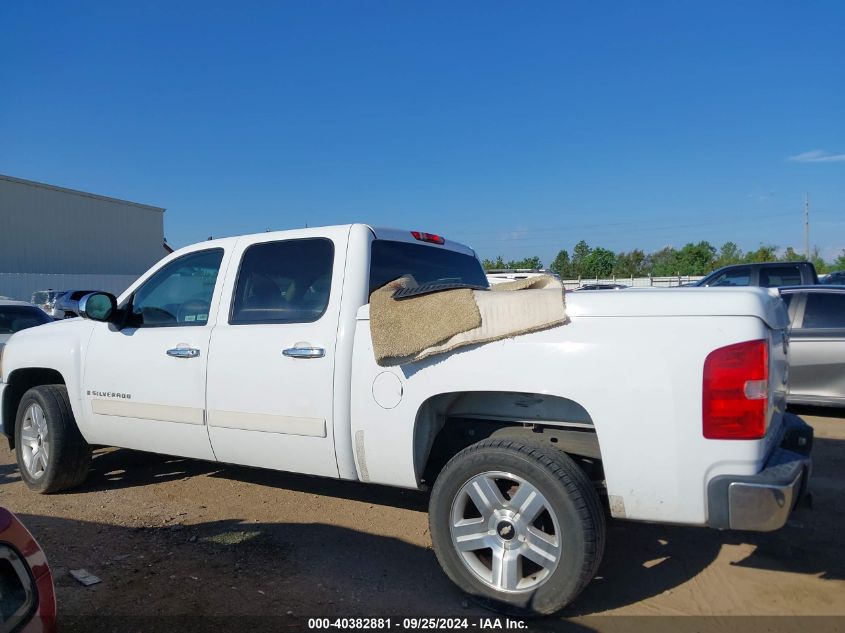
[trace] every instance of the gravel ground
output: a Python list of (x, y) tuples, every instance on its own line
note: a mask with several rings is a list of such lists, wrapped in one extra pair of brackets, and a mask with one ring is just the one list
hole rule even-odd
[[(421, 493), (228, 466), (123, 450), (97, 450), (91, 475), (85, 486), (66, 494), (42, 496), (29, 492), (20, 480), (12, 451), (0, 450), (0, 503), (17, 514), (41, 543), (53, 568), (61, 623), (72, 629), (76, 617), (93, 615), (134, 616), (279, 616), (278, 622), (308, 616), (490, 615), (469, 603), (440, 570), (432, 551), (427, 524), (427, 496)], [(770, 534), (724, 533), (706, 529), (610, 522), (608, 546), (599, 575), (564, 616), (580, 628), (614, 629), (613, 618), (592, 618), (603, 615), (845, 615), (845, 418), (817, 417), (818, 411), (804, 411), (804, 418), (816, 428), (813, 512), (801, 510), (782, 531)], [(81, 567), (103, 579), (100, 584), (83, 588), (67, 572)]]

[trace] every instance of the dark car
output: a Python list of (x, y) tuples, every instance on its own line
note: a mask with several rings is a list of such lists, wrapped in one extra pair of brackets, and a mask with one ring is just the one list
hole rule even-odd
[(827, 285), (845, 285), (845, 271), (834, 271), (824, 276), (824, 278), (820, 279), (820, 283)]
[(56, 601), (52, 575), (45, 556), (37, 542), (14, 514), (5, 508), (0, 507), (0, 632), (12, 631), (24, 633), (53, 633), (56, 629)]
[(54, 308), (54, 316), (58, 319), (78, 317), (78, 300), (88, 294), (100, 291), (90, 290), (74, 290), (68, 291), (59, 296), (55, 301)]
[(692, 285), (699, 287), (739, 287), (746, 286), (777, 287), (801, 285), (817, 285), (819, 281), (814, 265), (810, 262), (769, 262), (732, 265), (718, 269)]
[(592, 290), (618, 290), (623, 289), (628, 287), (624, 284), (612, 283), (593, 283), (591, 284), (584, 284), (574, 289), (575, 291)]
[(52, 322), (51, 317), (40, 308), (25, 302), (10, 300), (0, 300), (0, 345), (4, 344), (16, 332), (43, 324)]
[(780, 288), (780, 294), (788, 306), (791, 323), (789, 362), (789, 403), (840, 407), (845, 406), (845, 287), (819, 285), (811, 286)]

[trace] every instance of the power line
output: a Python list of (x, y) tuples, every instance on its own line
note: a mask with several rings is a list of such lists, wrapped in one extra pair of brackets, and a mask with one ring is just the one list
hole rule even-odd
[[(639, 223), (609, 223), (574, 225), (567, 227), (536, 227), (523, 230), (527, 233), (543, 232), (543, 235), (505, 235), (497, 237), (471, 237), (471, 232), (455, 231), (456, 238), (476, 244), (529, 243), (539, 243), (558, 244), (563, 238), (557, 238), (549, 233), (568, 233), (568, 239), (572, 239), (572, 232), (588, 229), (625, 229), (626, 234), (641, 232), (657, 233), (672, 230), (698, 228), (716, 228), (729, 225), (734, 227), (741, 223), (751, 221), (756, 222), (763, 218), (754, 216), (746, 216), (717, 222), (712, 221), (680, 224), (665, 224), (653, 221), (646, 221)], [(793, 211), (780, 214), (768, 214), (764, 217), (769, 220), (778, 218), (791, 216)], [(499, 231), (500, 234), (508, 231)], [(509, 231), (512, 233), (519, 231)]]
[[(792, 216), (793, 211), (785, 211), (781, 213), (769, 213), (749, 215), (743, 214), (737, 217), (725, 218), (712, 218), (703, 222), (674, 224), (659, 219), (639, 220), (634, 220), (626, 222), (605, 222), (585, 224), (574, 224), (563, 226), (544, 226), (522, 227), (514, 229), (481, 229), (455, 230), (455, 234), (470, 236), (476, 235), (480, 240), (484, 234), (528, 232), (539, 232), (547, 233), (556, 231), (563, 232), (570, 232), (574, 230), (601, 228), (605, 229), (630, 227), (648, 229), (652, 226), (660, 228), (694, 228), (702, 226), (716, 227), (727, 225), (734, 225), (739, 221), (780, 218)], [(522, 237), (491, 237), (490, 239), (509, 241), (523, 238)]]

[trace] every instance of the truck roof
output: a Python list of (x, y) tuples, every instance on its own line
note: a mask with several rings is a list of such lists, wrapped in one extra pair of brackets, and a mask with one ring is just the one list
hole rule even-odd
[[(459, 252), (476, 258), (476, 252), (468, 245), (446, 238), (442, 244), (433, 243), (414, 237), (412, 230), (386, 227), (377, 227), (367, 224), (359, 223), (360, 226), (364, 226), (372, 232), (376, 239), (404, 242)], [(301, 235), (302, 232), (313, 233), (315, 237), (320, 235), (321, 230), (332, 228), (349, 228), (355, 224), (346, 224), (344, 225), (332, 225), (275, 231), (245, 234), (234, 236), (212, 239), (197, 243), (223, 245), (232, 242), (241, 237), (248, 237), (260, 235), (277, 237), (282, 240), (288, 232), (295, 231)], [(416, 232), (426, 235), (441, 236), (414, 230)]]
[[(475, 257), (476, 253), (472, 248), (462, 243), (445, 238), (444, 244), (437, 244), (421, 240), (414, 237), (411, 230), (385, 227), (375, 227), (367, 225), (373, 233), (377, 239), (380, 239), (427, 245), (436, 248), (446, 249), (455, 251)], [(437, 238), (442, 236), (435, 235)]]

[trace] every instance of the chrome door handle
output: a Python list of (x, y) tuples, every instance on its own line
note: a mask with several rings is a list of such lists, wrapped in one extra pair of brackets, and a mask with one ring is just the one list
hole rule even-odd
[(176, 347), (166, 351), (167, 355), (178, 358), (194, 358), (200, 356), (200, 350), (195, 348), (183, 347)]
[(308, 359), (315, 358), (320, 358), (325, 356), (325, 349), (320, 347), (308, 346), (297, 344), (296, 346), (282, 350), (282, 354), (287, 357)]

